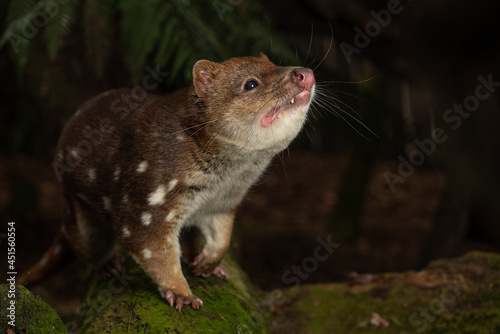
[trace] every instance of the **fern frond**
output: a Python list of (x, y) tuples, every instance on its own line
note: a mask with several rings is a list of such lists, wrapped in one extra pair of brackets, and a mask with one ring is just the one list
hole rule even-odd
[(165, 21), (171, 6), (160, 0), (150, 0), (145, 2), (141, 2), (134, 0), (122, 0), (119, 6), (122, 13), (122, 19), (121, 24), (123, 37), (126, 42), (126, 59), (128, 63), (135, 82), (144, 74), (144, 67), (146, 64), (148, 56), (157, 45)]
[(185, 38), (183, 31), (179, 29), (179, 21), (177, 17), (173, 15), (169, 15), (168, 19), (161, 35), (159, 45), (156, 51), (154, 59), (155, 63), (160, 64), (160, 67), (164, 67), (171, 59), (175, 52), (175, 46), (178, 45), (181, 39)]
[(176, 51), (175, 58), (171, 66), (171, 81), (186, 79), (186, 73), (191, 68), (194, 62), (192, 57), (196, 57), (196, 52), (195, 50), (187, 39), (182, 39)]
[(170, 74), (169, 78), (170, 82), (185, 83), (190, 79), (192, 67), (195, 61), (201, 58), (207, 58), (213, 60), (222, 60), (226, 58), (229, 53), (225, 51), (232, 48), (225, 47), (219, 42), (220, 36), (217, 36), (211, 28), (209, 23), (204, 20), (200, 12), (194, 6), (188, 6), (184, 0), (173, 0), (173, 6), (163, 27), (158, 47), (156, 48), (154, 60), (162, 67), (166, 66)]
[(59, 5), (58, 10), (53, 17), (50, 18), (47, 25), (44, 30), (44, 36), (47, 46), (48, 55), (51, 60), (55, 59), (56, 54), (64, 39), (68, 34), (76, 18), (76, 9), (81, 0), (67, 0), (64, 5)]
[(199, 12), (192, 6), (186, 4), (186, 1), (182, 0), (174, 0), (178, 13), (182, 17), (182, 21), (185, 25), (184, 30), (187, 31), (192, 43), (195, 45), (198, 50), (202, 52), (204, 56), (213, 60), (222, 60), (228, 58), (231, 53), (232, 46), (226, 46), (221, 42), (221, 37), (232, 33), (227, 30), (220, 35), (216, 34), (214, 29), (212, 27), (220, 22), (216, 23), (207, 21), (203, 16), (204, 13)]
[(40, 9), (40, 6), (33, 0), (20, 0), (18, 1), (11, 1), (8, 11), (7, 18), (8, 25), (3, 32), (0, 38), (0, 48), (9, 43), (11, 47), (10, 52), (12, 58), (16, 64), (18, 74), (20, 76), (29, 58), (29, 52), (32, 46), (33, 40), (40, 29), (33, 24), (33, 19)]
[(114, 10), (114, 1), (110, 0), (86, 0), (85, 2), (83, 15), (84, 33), (87, 56), (90, 63), (94, 65), (94, 71), (98, 77), (102, 77), (105, 67), (108, 63), (112, 47), (112, 21)]
[(9, 4), (6, 20), (9, 23), (17, 19), (22, 17), (26, 14), (32, 12), (32, 10), (36, 7), (37, 1), (35, 0), (11, 0)]

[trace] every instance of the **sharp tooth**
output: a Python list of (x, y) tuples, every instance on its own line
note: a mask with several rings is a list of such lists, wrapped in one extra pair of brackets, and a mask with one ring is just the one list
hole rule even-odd
[(292, 98), (291, 103), (291, 104), (295, 104), (294, 103), (295, 98)]

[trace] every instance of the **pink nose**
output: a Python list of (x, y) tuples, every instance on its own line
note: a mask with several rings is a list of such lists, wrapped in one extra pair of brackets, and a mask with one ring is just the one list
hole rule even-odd
[(308, 68), (299, 68), (292, 71), (292, 78), (293, 82), (297, 84), (299, 87), (303, 87), (305, 89), (310, 90), (311, 88), (315, 83), (315, 78), (312, 70)]

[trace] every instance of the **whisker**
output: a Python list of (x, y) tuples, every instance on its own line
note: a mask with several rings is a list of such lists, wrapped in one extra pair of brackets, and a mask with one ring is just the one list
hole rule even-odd
[(323, 81), (320, 83), (325, 84), (360, 84), (368, 82), (374, 79), (379, 75), (377, 74), (376, 74), (371, 77), (364, 80), (358, 81), (335, 81), (337, 80), (329, 81)]
[[(335, 89), (329, 88), (333, 91), (337, 93), (342, 94), (346, 96), (348, 96), (352, 98), (366, 102), (367, 100), (355, 94)], [(320, 86), (321, 89), (319, 93), (323, 96), (326, 96), (326, 93), (322, 91), (324, 90), (322, 89), (325, 88)], [(339, 98), (334, 95), (332, 95), (332, 98), (338, 99)]]
[[(354, 108), (353, 108), (345, 102), (344, 102), (340, 99), (334, 96), (330, 96), (321, 90), (319, 90), (318, 95), (319, 93), (319, 97), (324, 99), (326, 100), (331, 99), (332, 101), (333, 106), (334, 106), (341, 109), (336, 103), (337, 102), (344, 106), (354, 113), (357, 116), (361, 119), (363, 119), (363, 118), (360, 114), (356, 112)], [(341, 92), (348, 96), (352, 94)], [(354, 97), (359, 98), (358, 96), (352, 95)]]
[(329, 46), (327, 51), (324, 56), (321, 60), (320, 63), (312, 70), (314, 71), (322, 64), (330, 52), (333, 45), (333, 28), (330, 22), (329, 21), (329, 25), (331, 30), (331, 37)]
[(297, 42), (294, 35), (292, 33), (289, 38), (289, 42), (294, 45), (295, 49), (296, 62), (300, 61), (299, 60), (299, 54)]
[[(309, 140), (312, 144), (313, 140), (307, 128), (305, 129), (304, 130), (305, 133), (309, 139)], [(313, 128), (313, 131), (314, 129), (311, 125), (311, 128)]]
[(305, 59), (306, 62), (307, 60), (308, 56), (309, 57), (311, 49), (312, 49), (313, 35), (314, 31), (313, 30), (313, 22), (311, 22), (311, 35), (308, 48), (307, 53)]
[[(362, 125), (360, 126), (369, 132), (369, 133), (377, 138), (381, 138), (360, 120), (344, 110), (338, 105), (335, 101), (329, 100), (324, 95), (322, 99), (320, 95), (320, 98), (313, 100), (313, 105), (318, 106), (324, 110), (330, 111), (345, 122), (355, 131), (365, 139), (371, 141), (368, 137), (367, 137), (359, 130), (354, 126), (352, 122), (355, 124)], [(340, 113), (342, 111), (343, 115)]]
[(204, 122), (187, 128), (174, 132), (170, 134), (172, 136), (180, 133), (185, 132), (188, 130), (195, 128), (204, 126), (211, 123), (215, 122), (221, 119), (222, 118), (217, 118), (217, 119)]

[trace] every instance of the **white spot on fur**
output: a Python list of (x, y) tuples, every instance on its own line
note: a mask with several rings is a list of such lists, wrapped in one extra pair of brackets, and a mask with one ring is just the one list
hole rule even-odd
[(109, 212), (111, 212), (111, 199), (108, 197), (103, 197), (104, 209)]
[(79, 108), (75, 113), (76, 116), (80, 114), (81, 112), (81, 111)]
[(113, 178), (115, 182), (119, 180), (120, 173), (121, 171), (120, 167), (117, 167), (114, 172), (113, 177)]
[(129, 202), (128, 201), (128, 194), (125, 194), (122, 201), (125, 203)]
[(168, 215), (167, 215), (165, 220), (168, 222), (169, 222), (175, 217), (175, 213), (172, 209), (172, 211), (170, 211)]
[(180, 134), (176, 136), (176, 139), (179, 141), (184, 141), (185, 140), (185, 136)]
[(154, 205), (160, 205), (164, 203), (165, 201), (166, 190), (164, 185), (160, 185), (156, 190), (149, 195), (148, 199), (149, 205), (153, 206)]
[(72, 149), (70, 152), (70, 153), (73, 157), (77, 157), (78, 155), (78, 153), (76, 149)]
[(125, 237), (130, 237), (131, 234), (127, 226), (123, 226), (122, 229), (122, 235)]
[(96, 173), (95, 169), (92, 168), (88, 170), (88, 177), (91, 182), (94, 182), (96, 178)]
[(174, 179), (170, 181), (168, 185), (168, 191), (170, 191), (177, 185), (178, 181), (177, 179)]
[(142, 173), (146, 170), (148, 166), (148, 162), (146, 161), (141, 162), (138, 166), (137, 171), (137, 172)]
[(165, 240), (167, 244), (173, 244), (174, 242), (174, 240), (170, 235), (166, 237)]
[(149, 249), (143, 249), (142, 252), (142, 256), (146, 259), (152, 258), (151, 257), (152, 253), (151, 252)]
[(64, 160), (64, 156), (63, 151), (59, 151), (58, 155), (57, 156), (57, 157), (59, 161), (63, 161)]
[(143, 224), (143, 225), (147, 226), (150, 225), (152, 219), (152, 215), (149, 213), (146, 212), (141, 215), (141, 220)]

